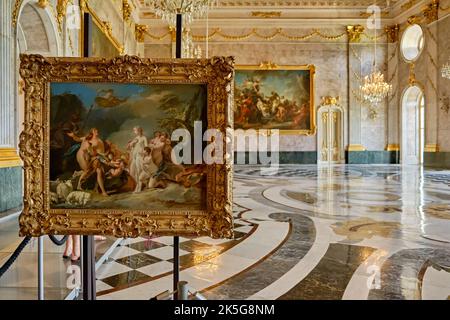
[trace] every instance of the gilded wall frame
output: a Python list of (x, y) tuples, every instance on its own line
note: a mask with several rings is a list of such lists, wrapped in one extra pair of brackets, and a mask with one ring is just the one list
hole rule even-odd
[[(120, 55), (124, 53), (124, 48), (120, 41), (113, 36), (112, 31), (110, 24), (106, 21), (102, 21), (100, 17), (96, 13), (90, 6), (87, 1), (83, 0), (80, 6), (80, 22), (81, 26), (80, 31), (80, 39), (79, 43), (80, 51), (80, 56), (83, 56), (84, 50), (84, 33), (86, 28), (85, 23), (84, 14), (87, 13), (91, 16), (93, 26), (98, 29), (99, 32), (102, 33), (105, 38), (109, 43), (109, 45), (117, 51), (116, 55)], [(91, 37), (93, 31), (91, 29)], [(111, 59), (112, 57), (106, 57)]]
[[(269, 62), (264, 62), (259, 65), (236, 65), (236, 76), (241, 70), (246, 71), (309, 71), (309, 94), (310, 98), (309, 103), (309, 117), (310, 127), (307, 129), (279, 129), (280, 134), (287, 135), (315, 135), (317, 130), (316, 123), (316, 114), (314, 104), (314, 95), (315, 75), (316, 69), (314, 65), (279, 65)], [(272, 129), (261, 129), (258, 131), (266, 131), (269, 135)], [(237, 106), (236, 102), (237, 100), (236, 96), (235, 106)]]
[(172, 59), (154, 60), (125, 55), (111, 59), (97, 58), (48, 58), (38, 55), (21, 55), (21, 64), (20, 73), (25, 82), (25, 117), (24, 130), (20, 136), (20, 155), (24, 163), (24, 207), (20, 217), (20, 235), (39, 236), (47, 234), (73, 234), (86, 235), (101, 234), (119, 237), (135, 237), (141, 235), (173, 235), (196, 236), (203, 235), (215, 238), (232, 238), (232, 164), (228, 162), (206, 166), (206, 210), (186, 211), (164, 211), (89, 209), (60, 209), (50, 208), (49, 173), (50, 128), (49, 123), (50, 107), (50, 84), (72, 82), (88, 83), (149, 84), (198, 84), (206, 86), (207, 115), (208, 127), (220, 130), (224, 138), (223, 142), (226, 146), (226, 132), (233, 124), (231, 108), (233, 92), (234, 61), (232, 57), (216, 57), (198, 60)]

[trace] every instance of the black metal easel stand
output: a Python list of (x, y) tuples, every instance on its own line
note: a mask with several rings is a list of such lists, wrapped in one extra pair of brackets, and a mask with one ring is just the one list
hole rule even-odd
[[(90, 236), (82, 236), (82, 254), (81, 258), (82, 272), (82, 292), (83, 300), (96, 300), (96, 285), (95, 262), (95, 249), (94, 236), (88, 235)], [(83, 57), (89, 57), (91, 50), (91, 33), (92, 21), (90, 16), (88, 13), (84, 13), (83, 20)]]
[[(173, 300), (178, 300), (179, 296), (178, 290), (179, 276), (179, 237), (175, 236), (173, 240), (173, 257), (174, 255), (173, 264)], [(176, 58), (181, 58), (181, 53), (182, 47), (181, 49), (182, 37), (182, 15), (177, 13), (176, 22)]]
[(96, 300), (96, 287), (95, 264), (95, 251), (94, 236), (82, 236), (82, 256), (81, 260), (82, 268), (83, 286), (82, 290), (83, 300)]

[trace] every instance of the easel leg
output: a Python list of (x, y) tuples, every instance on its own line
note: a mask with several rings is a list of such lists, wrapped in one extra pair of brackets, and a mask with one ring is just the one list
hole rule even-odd
[(177, 290), (178, 290), (179, 276), (179, 237), (175, 235), (173, 243), (173, 255), (174, 259), (173, 264), (173, 292), (174, 290), (173, 298), (174, 300), (178, 300), (179, 294)]
[(83, 284), (82, 288), (83, 292), (83, 300), (96, 300), (96, 287), (95, 264), (95, 253), (94, 236), (83, 236), (82, 243), (82, 261), (81, 259), (82, 266)]
[(42, 236), (38, 238), (38, 300), (44, 300), (44, 255), (43, 236)]

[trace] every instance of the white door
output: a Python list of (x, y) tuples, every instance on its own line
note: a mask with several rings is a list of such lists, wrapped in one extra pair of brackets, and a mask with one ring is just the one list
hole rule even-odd
[(423, 100), (423, 95), (421, 89), (416, 86), (412, 86), (405, 91), (402, 101), (402, 134), (401, 157), (402, 163), (408, 165), (417, 165), (421, 163), (422, 159), (421, 152), (422, 152), (421, 143), (424, 138), (420, 136), (423, 132), (421, 125), (420, 105)]
[(318, 163), (338, 164), (342, 162), (344, 158), (343, 153), (343, 112), (338, 106), (324, 106), (319, 109), (318, 116), (319, 120), (318, 137)]

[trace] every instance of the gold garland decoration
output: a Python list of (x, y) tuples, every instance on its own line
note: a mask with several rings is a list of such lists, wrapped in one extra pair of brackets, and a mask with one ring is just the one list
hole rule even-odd
[[(323, 32), (317, 29), (313, 29), (310, 33), (304, 35), (296, 36), (290, 35), (285, 32), (282, 28), (277, 28), (275, 31), (268, 35), (263, 34), (256, 28), (251, 29), (248, 33), (240, 35), (232, 35), (224, 33), (220, 28), (214, 28), (210, 34), (206, 35), (192, 35), (193, 41), (201, 41), (210, 40), (218, 36), (228, 40), (237, 41), (242, 41), (247, 39), (253, 36), (267, 41), (273, 40), (275, 37), (279, 36), (292, 41), (306, 40), (311, 38), (315, 36), (331, 41), (335, 41), (341, 39), (346, 36), (346, 31), (340, 34), (334, 35), (330, 35)], [(170, 31), (165, 34), (161, 35), (156, 35), (146, 31), (146, 34), (151, 38), (160, 41), (170, 35)]]
[(170, 31), (160, 36), (154, 35), (149, 32), (150, 31), (145, 31), (145, 34), (149, 36), (151, 38), (155, 40), (161, 41), (162, 40), (167, 37), (167, 36), (171, 34), (171, 32)]
[[(218, 36), (230, 41), (241, 41), (246, 40), (253, 36), (260, 39), (267, 41), (273, 40), (277, 36), (293, 41), (299, 41), (311, 39), (311, 38), (316, 36), (329, 41), (337, 41), (347, 36), (347, 32), (343, 32), (339, 34), (333, 35), (328, 34), (318, 29), (312, 29), (309, 33), (301, 35), (290, 35), (282, 28), (278, 28), (270, 34), (262, 34), (258, 28), (252, 28), (249, 32), (239, 35), (226, 34), (219, 28), (215, 28), (207, 35), (192, 35), (193, 41), (200, 41), (211, 40)], [(365, 37), (372, 41), (378, 40), (386, 36), (386, 32), (382, 32), (381, 34), (375, 35), (371, 35), (367, 33), (362, 33)], [(162, 35), (156, 35), (146, 31), (146, 34), (152, 39), (160, 41), (167, 37), (170, 33), (170, 31)]]

